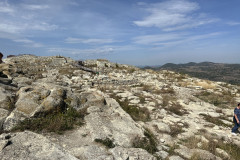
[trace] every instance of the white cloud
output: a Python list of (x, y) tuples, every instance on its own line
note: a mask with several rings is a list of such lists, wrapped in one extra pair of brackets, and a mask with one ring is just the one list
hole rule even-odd
[(110, 54), (114, 52), (114, 49), (110, 47), (100, 47), (100, 48), (84, 49), (67, 48), (50, 48), (49, 47), (48, 52), (56, 53), (76, 55), (91, 56), (97, 55), (96, 56), (102, 55), (106, 55)]
[(43, 47), (43, 45), (39, 43), (37, 43), (29, 39), (23, 38), (17, 38), (15, 39), (11, 39), (15, 42), (22, 43), (23, 45), (23, 46), (27, 47), (31, 47), (36, 48)]
[(56, 25), (52, 25), (45, 22), (18, 22), (6, 21), (2, 21), (2, 23), (0, 25), (0, 30), (1, 32), (12, 33), (17, 33), (19, 34), (30, 30), (47, 31), (54, 30), (58, 28), (58, 26)]
[(41, 10), (51, 8), (47, 5), (39, 5), (29, 4), (25, 4), (22, 6), (26, 9), (33, 10)]
[(10, 14), (14, 12), (14, 9), (6, 2), (0, 2), (0, 13), (6, 13)]
[(240, 22), (231, 21), (226, 23), (229, 25), (232, 26), (240, 25)]
[(22, 26), (15, 25), (7, 23), (2, 22), (0, 25), (0, 30), (1, 32), (10, 33), (17, 33), (21, 30), (23, 29)]
[(149, 45), (154, 46), (169, 47), (185, 43), (189, 42), (193, 42), (198, 40), (207, 39), (218, 36), (224, 34), (220, 32), (214, 32), (212, 33), (196, 35), (192, 35), (189, 33), (170, 33), (166, 34), (150, 35), (140, 36), (136, 37), (133, 39), (134, 43), (139, 44)]
[(36, 12), (36, 10), (41, 10), (50, 8), (50, 6), (45, 4), (32, 4), (14, 3), (10, 3), (9, 4), (7, 0), (4, 2), (0, 2), (0, 17), (1, 21), (0, 26), (0, 32), (13, 33), (25, 35), (28, 31), (36, 30), (34, 31), (45, 31), (54, 30), (58, 28), (58, 26), (54, 24), (50, 24), (52, 23), (49, 18), (48, 16), (45, 16), (45, 12)]
[(67, 43), (77, 43), (92, 44), (103, 44), (116, 42), (114, 40), (110, 39), (87, 39), (75, 38), (69, 37), (64, 41)]
[(181, 37), (185, 34), (181, 34), (171, 33), (170, 34), (166, 34), (150, 35), (140, 36), (136, 37), (132, 40), (134, 40), (134, 43), (147, 45), (151, 44), (149, 45), (154, 45), (156, 43), (167, 41), (179, 39), (184, 37)]
[(163, 2), (155, 4), (151, 4), (146, 10), (146, 11), (151, 14), (142, 19), (144, 20), (136, 21), (133, 22), (138, 26), (145, 27), (156, 27), (160, 28), (164, 31), (169, 31), (178, 30), (195, 27), (206, 24), (211, 23), (216, 21), (218, 19), (208, 18), (205, 16), (201, 16), (204, 14), (198, 14), (197, 12), (200, 7), (198, 3), (187, 1), (189, 0), (171, 0), (169, 1)]
[(58, 26), (53, 24), (49, 24), (45, 22), (37, 22), (32, 24), (30, 23), (26, 25), (25, 26), (26, 31), (28, 29), (43, 31), (47, 31), (54, 30), (58, 28)]

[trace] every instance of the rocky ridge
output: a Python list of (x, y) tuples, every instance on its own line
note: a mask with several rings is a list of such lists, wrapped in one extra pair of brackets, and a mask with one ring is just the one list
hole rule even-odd
[(86, 70), (75, 61), (69, 58), (57, 56), (49, 57), (39, 57), (31, 55), (23, 55), (4, 59), (4, 63), (0, 64), (0, 124), (1, 128), (0, 143), (0, 159), (65, 159), (118, 160), (135, 159), (144, 160), (167, 159), (171, 160), (192, 159), (235, 159), (239, 156), (237, 152), (240, 147), (239, 136), (231, 136), (233, 110), (240, 98), (240, 87), (221, 82), (215, 82), (203, 80), (165, 70), (161, 71), (141, 70), (135, 67), (113, 63), (106, 60), (87, 60), (83, 63)]

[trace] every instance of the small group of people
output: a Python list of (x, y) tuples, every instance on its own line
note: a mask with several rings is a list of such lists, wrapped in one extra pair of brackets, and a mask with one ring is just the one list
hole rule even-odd
[(235, 125), (234, 126), (232, 129), (232, 135), (237, 135), (237, 133), (240, 133), (238, 130), (238, 129), (240, 126), (240, 103), (238, 103), (238, 105), (234, 110), (234, 114), (233, 121)]

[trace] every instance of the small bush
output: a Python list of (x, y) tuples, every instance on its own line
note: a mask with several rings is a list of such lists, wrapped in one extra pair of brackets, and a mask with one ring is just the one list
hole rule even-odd
[(104, 139), (103, 140), (101, 139), (95, 139), (94, 141), (98, 143), (100, 143), (104, 145), (108, 148), (113, 148), (116, 146), (114, 145), (112, 140), (108, 138)]
[(199, 154), (197, 153), (193, 153), (193, 154), (189, 160), (203, 160)]
[(141, 96), (138, 96), (141, 104), (143, 104), (145, 101), (145, 97), (140, 95)]
[(130, 68), (129, 70), (128, 68), (128, 73), (132, 73), (136, 71), (136, 69), (134, 68)]
[(118, 97), (116, 96), (112, 96), (119, 104), (122, 108), (125, 111), (131, 116), (133, 120), (137, 121), (141, 121), (145, 122), (150, 120), (150, 114), (149, 110), (145, 107), (141, 108), (137, 106), (133, 105), (129, 105), (128, 101), (125, 98), (125, 101), (120, 101)]
[(183, 132), (182, 127), (179, 127), (175, 122), (175, 125), (170, 125), (170, 130), (171, 130), (169, 134), (173, 137), (175, 137), (179, 134), (183, 133), (184, 131)]
[(196, 82), (195, 84), (196, 86), (200, 86), (205, 89), (215, 89), (216, 87), (214, 84), (209, 81), (205, 81), (201, 82)]
[(18, 124), (16, 127), (14, 127), (12, 131), (20, 131), (29, 130), (38, 132), (42, 131), (51, 132), (55, 132), (62, 135), (63, 131), (69, 130), (74, 128), (74, 125), (78, 125), (80, 126), (84, 124), (83, 121), (84, 115), (86, 114), (86, 110), (82, 110), (81, 112), (77, 112), (74, 108), (68, 108), (68, 109), (62, 112), (63, 111), (59, 111), (56, 113), (50, 113), (44, 116), (40, 117), (26, 119)]
[(173, 146), (169, 146), (169, 152), (168, 150), (169, 156), (172, 155), (176, 155), (175, 151), (174, 150), (179, 148), (179, 146), (175, 144)]
[[(225, 151), (229, 154), (231, 158), (229, 159), (235, 159), (235, 160), (239, 159), (240, 155), (240, 151), (239, 153), (240, 147), (235, 144), (234, 144), (230, 142), (224, 142), (223, 140), (213, 141), (213, 139), (209, 137), (208, 138), (209, 142), (207, 143), (205, 142), (204, 144), (202, 141), (202, 146), (200, 148), (204, 150), (206, 150), (216, 155), (216, 148), (219, 148)], [(186, 138), (183, 142), (183, 145), (187, 146), (189, 148), (193, 148), (191, 149), (197, 148), (197, 144), (199, 141), (200, 140), (195, 137), (191, 137), (187, 139)], [(196, 156), (194, 155), (190, 158), (194, 160), (197, 158), (193, 158)], [(223, 157), (222, 157), (223, 159), (225, 158)]]
[(6, 104), (7, 102), (7, 108), (5, 108), (9, 111), (13, 111), (15, 107), (14, 102), (11, 98), (8, 97)]
[(200, 99), (204, 101), (212, 104), (218, 107), (224, 108), (228, 107), (232, 105), (236, 105), (236, 103), (233, 97), (235, 97), (228, 92), (224, 92), (221, 94), (212, 93), (205, 91), (203, 91), (201, 92), (196, 95), (195, 96)]
[(157, 146), (157, 141), (155, 137), (151, 131), (147, 129), (145, 129), (144, 133), (145, 137), (141, 138), (142, 137), (136, 137), (133, 141), (133, 147), (136, 148), (140, 148), (144, 149), (150, 153), (152, 154), (158, 151)]
[(147, 85), (141, 84), (142, 90), (147, 92), (151, 92), (152, 91), (152, 87), (149, 85)]
[(162, 96), (163, 98), (162, 106), (165, 107), (169, 105), (169, 103), (172, 99), (173, 98), (169, 95), (166, 95)]
[(203, 114), (199, 114), (204, 117), (205, 120), (216, 125), (221, 126), (228, 127), (232, 127), (226, 124), (222, 121), (220, 120), (224, 118), (218, 117), (212, 117), (209, 115)]
[(177, 115), (182, 116), (185, 114), (189, 113), (184, 109), (183, 108), (179, 103), (176, 104), (172, 104), (174, 105), (167, 107), (169, 108), (164, 108), (167, 110)]
[(216, 146), (226, 151), (231, 157), (231, 159), (235, 159), (235, 160), (239, 159), (240, 155), (240, 151), (239, 153), (240, 147), (235, 144), (231, 143), (225, 143), (221, 142), (215, 145), (218, 145)]

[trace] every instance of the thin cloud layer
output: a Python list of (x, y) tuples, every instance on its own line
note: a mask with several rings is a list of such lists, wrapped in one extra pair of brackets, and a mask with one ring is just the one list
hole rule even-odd
[(69, 37), (64, 41), (67, 43), (77, 43), (92, 44), (103, 44), (112, 43), (115, 41), (111, 39), (87, 39), (75, 38)]
[(134, 21), (134, 22), (137, 26), (144, 27), (157, 27), (163, 30), (164, 31), (168, 31), (181, 30), (191, 28), (210, 23), (215, 22), (218, 20), (215, 18), (209, 18), (197, 12), (200, 8), (200, 7), (197, 2), (192, 2), (185, 0), (169, 0), (171, 1), (160, 2), (162, 3), (150, 4), (146, 9), (146, 11), (150, 14), (142, 19), (144, 20)]
[(110, 54), (114, 52), (114, 49), (113, 48), (105, 47), (99, 47), (101, 48), (89, 49), (84, 49), (68, 48), (49, 48), (48, 51), (54, 53), (68, 54), (78, 56), (88, 57), (94, 55), (106, 55)]

